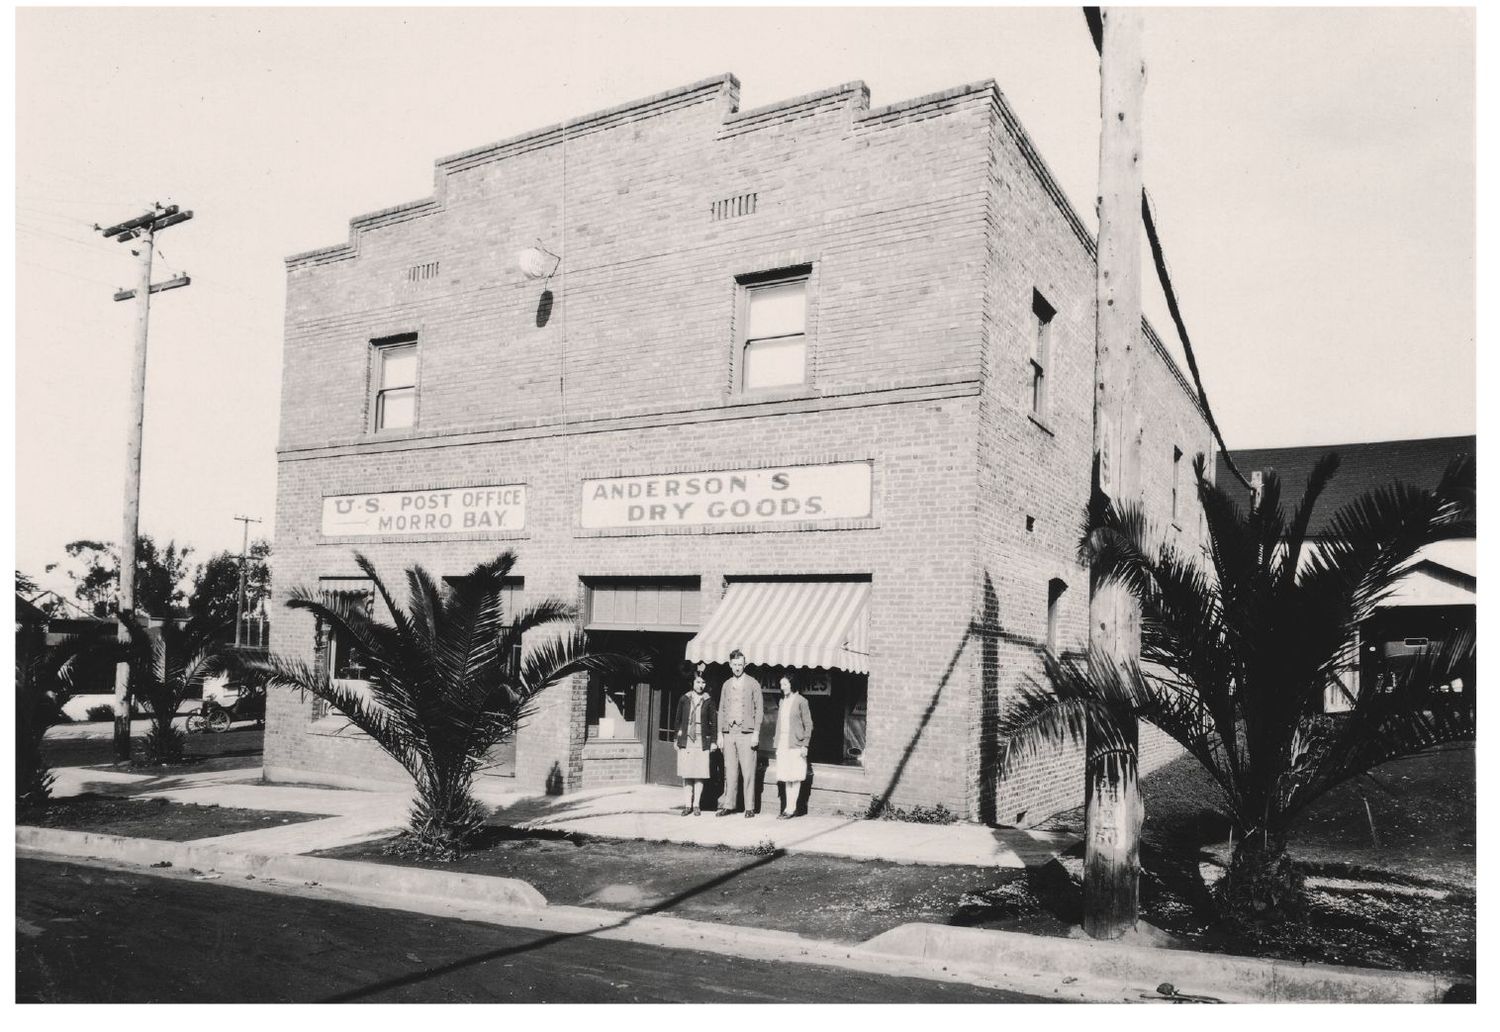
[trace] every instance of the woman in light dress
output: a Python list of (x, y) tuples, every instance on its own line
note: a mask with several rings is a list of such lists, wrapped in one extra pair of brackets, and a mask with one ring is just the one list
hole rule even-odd
[(686, 794), (681, 816), (700, 815), (700, 801), (704, 783), (710, 777), (710, 754), (717, 746), (715, 741), (717, 720), (714, 704), (708, 693), (706, 683), (700, 671), (694, 678), (692, 690), (679, 700), (676, 717), (677, 774), (684, 780)]
[(778, 819), (790, 819), (797, 814), (801, 789), (808, 772), (808, 749), (813, 727), (809, 704), (789, 674), (783, 673), (778, 680), (781, 696), (777, 717), (776, 746), (774, 765), (775, 779), (782, 784), (784, 804)]

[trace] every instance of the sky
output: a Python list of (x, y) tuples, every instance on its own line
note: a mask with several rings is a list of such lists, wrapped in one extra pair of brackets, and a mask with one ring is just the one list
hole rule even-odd
[[(739, 76), (743, 109), (854, 80), (866, 82), (876, 107), (977, 80), (996, 80), (1085, 222), (1092, 227), (1098, 147), (1098, 63), (1079, 8), (603, 9), (27, 9), (16, 12), (16, 565), (60, 588), (41, 572), (75, 538), (119, 539), (135, 305), (111, 300), (115, 288), (135, 285), (138, 259), (92, 230), (139, 215), (151, 202), (177, 203), (195, 218), (160, 234), (153, 281), (187, 271), (193, 285), (152, 299), (140, 530), (197, 547), (197, 558), (241, 544), (237, 513), (263, 517), (256, 534), (272, 533), (286, 255), (346, 241), (350, 217), (430, 195), (437, 158), (728, 71)], [(1475, 433), (1475, 18), (1472, 9), (1169, 9), (1147, 11), (1144, 176), (1212, 406), (1231, 449)], [(1145, 308), (1164, 340), (1174, 334), (1147, 264)]]

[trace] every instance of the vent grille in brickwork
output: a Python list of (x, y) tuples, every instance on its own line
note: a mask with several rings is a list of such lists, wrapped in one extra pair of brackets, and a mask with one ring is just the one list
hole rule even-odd
[(439, 272), (439, 261), (433, 261), (427, 263), (411, 266), (406, 273), (405, 280), (409, 283), (416, 283), (436, 278)]
[(752, 192), (712, 202), (711, 207), (711, 221), (719, 221), (751, 215), (756, 212), (758, 204), (758, 193)]

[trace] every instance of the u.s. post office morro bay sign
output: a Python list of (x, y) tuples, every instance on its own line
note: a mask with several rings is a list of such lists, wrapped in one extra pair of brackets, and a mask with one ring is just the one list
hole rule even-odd
[(829, 464), (591, 479), (582, 481), (581, 524), (584, 529), (661, 528), (719, 524), (759, 524), (865, 518), (871, 516), (872, 464), (866, 461)]
[(516, 531), (525, 528), (527, 489), (525, 484), (513, 484), (355, 495), (328, 496), (323, 499), (322, 534), (331, 537), (426, 534), (434, 535)]

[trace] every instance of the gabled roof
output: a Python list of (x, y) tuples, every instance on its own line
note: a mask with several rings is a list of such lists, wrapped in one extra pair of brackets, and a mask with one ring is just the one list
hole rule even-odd
[(48, 615), (18, 592), (16, 596), (16, 605), (15, 618), (17, 622), (25, 624), (45, 624), (49, 619)]
[[(1434, 488), (1449, 464), (1461, 455), (1475, 455), (1476, 436), (1466, 436), (1231, 451), (1234, 464), (1249, 478), (1253, 472), (1276, 473), (1281, 481), (1282, 507), (1289, 512), (1303, 492), (1315, 462), (1328, 452), (1338, 453), (1340, 467), (1321, 495), (1310, 527), (1314, 537), (1326, 529), (1327, 521), (1342, 507), (1367, 492), (1398, 482), (1420, 488)], [(1236, 485), (1222, 455), (1218, 457), (1217, 484)]]

